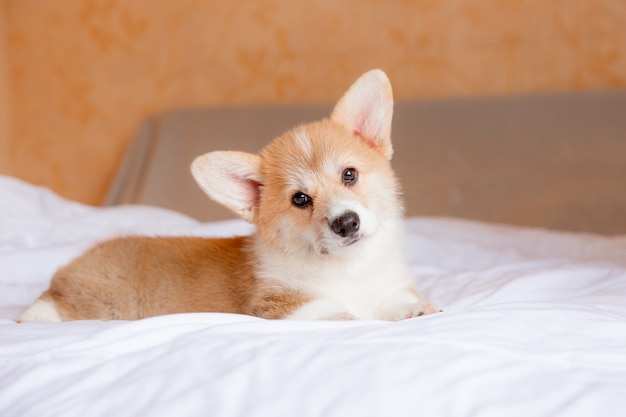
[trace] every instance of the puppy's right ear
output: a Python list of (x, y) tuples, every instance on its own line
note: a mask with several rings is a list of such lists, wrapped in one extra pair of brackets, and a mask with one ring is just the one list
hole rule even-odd
[(393, 95), (390, 82), (386, 74), (381, 70), (370, 70), (357, 79), (336, 105), (330, 118), (345, 127), (357, 137), (373, 148), (379, 150), (387, 159), (391, 159), (393, 152), (391, 141), (391, 128), (393, 109)]
[(259, 172), (260, 156), (243, 152), (223, 151), (206, 153), (195, 159), (191, 166), (191, 171), (194, 178), (204, 192), (215, 201), (227, 207), (249, 222), (254, 223), (256, 217), (262, 183)]

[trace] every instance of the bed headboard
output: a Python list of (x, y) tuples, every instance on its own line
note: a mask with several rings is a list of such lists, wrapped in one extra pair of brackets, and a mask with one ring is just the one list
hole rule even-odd
[[(454, 216), (485, 221), (564, 230), (612, 234), (626, 234), (626, 90), (606, 91), (396, 102), (393, 123), (394, 165), (402, 183), (408, 215)], [(131, 144), (105, 201), (108, 205), (129, 203), (148, 204), (174, 209), (201, 220), (219, 220), (236, 217), (227, 210), (209, 200), (199, 189), (190, 175), (189, 166), (194, 157), (212, 150), (233, 150), (258, 151), (274, 137), (296, 125), (325, 117), (330, 113), (331, 105), (277, 107), (203, 108), (177, 110), (154, 116), (143, 123)]]

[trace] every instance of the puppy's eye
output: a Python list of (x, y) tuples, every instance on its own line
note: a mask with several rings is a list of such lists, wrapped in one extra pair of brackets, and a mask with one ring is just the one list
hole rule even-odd
[(358, 176), (358, 173), (356, 169), (351, 167), (345, 169), (342, 174), (342, 180), (345, 185), (350, 186), (355, 184), (357, 180)]
[(299, 208), (304, 208), (311, 204), (313, 199), (309, 196), (301, 192), (298, 192), (293, 195), (291, 200), (293, 205)]

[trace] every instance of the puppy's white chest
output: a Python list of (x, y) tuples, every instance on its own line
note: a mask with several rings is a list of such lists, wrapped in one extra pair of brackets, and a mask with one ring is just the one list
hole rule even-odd
[(315, 297), (315, 301), (295, 311), (291, 318), (327, 318), (340, 317), (348, 313), (356, 318), (365, 319), (381, 319), (380, 314), (382, 307), (392, 295), (404, 291), (409, 299), (413, 296), (408, 291), (412, 286), (412, 278), (408, 273), (401, 260), (390, 259), (389, 262), (365, 263), (351, 263), (347, 265), (328, 265), (312, 268), (309, 274), (300, 276), (289, 285), (301, 292)]

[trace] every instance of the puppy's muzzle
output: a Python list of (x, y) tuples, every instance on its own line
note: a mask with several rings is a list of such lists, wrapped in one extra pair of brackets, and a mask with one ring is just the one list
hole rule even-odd
[(330, 222), (329, 223), (330, 228), (332, 229), (334, 233), (344, 238), (350, 237), (354, 237), (358, 233), (360, 226), (360, 221), (359, 217), (357, 213), (353, 211), (347, 211), (342, 214)]

